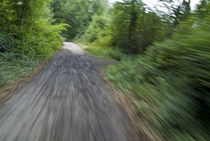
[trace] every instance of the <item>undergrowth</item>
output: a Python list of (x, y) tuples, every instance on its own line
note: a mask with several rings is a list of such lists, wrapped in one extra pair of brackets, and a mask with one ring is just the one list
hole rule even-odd
[(122, 52), (117, 49), (110, 48), (98, 47), (93, 47), (92, 45), (87, 48), (84, 49), (87, 50), (89, 54), (94, 56), (106, 59), (111, 59), (119, 61), (126, 57), (128, 55), (123, 54)]
[[(174, 34), (172, 38), (161, 43), (157, 43), (149, 48), (144, 55), (140, 55), (133, 58), (129, 57), (110, 48), (92, 48), (88, 49), (89, 53), (95, 56), (120, 60), (119, 64), (108, 67), (105, 71), (107, 78), (112, 81), (114, 85), (128, 96), (132, 98), (140, 114), (152, 124), (163, 136), (168, 141), (208, 141), (210, 137), (209, 135), (210, 127), (210, 114), (209, 110), (210, 106), (210, 73), (209, 69), (210, 59), (210, 52), (209, 47), (210, 43), (209, 36), (209, 24), (202, 22), (201, 26), (185, 28)], [(117, 55), (117, 58), (112, 56)]]
[(33, 69), (38, 63), (41, 60), (38, 58), (32, 58), (34, 59), (27, 57), (29, 56), (21, 56), (15, 53), (0, 53), (0, 87), (4, 85), (6, 85), (10, 84), (25, 74), (29, 71)]

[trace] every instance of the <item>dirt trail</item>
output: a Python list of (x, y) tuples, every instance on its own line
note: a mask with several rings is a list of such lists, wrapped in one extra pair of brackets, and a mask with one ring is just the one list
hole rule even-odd
[(139, 135), (133, 127), (126, 113), (117, 101), (116, 101), (112, 90), (108, 88), (97, 70), (98, 64), (106, 62), (105, 60), (95, 58), (90, 56), (84, 55), (82, 50), (76, 45), (72, 43), (65, 43), (64, 49), (56, 55), (44, 70), (35, 76), (32, 80), (16, 91), (10, 100), (6, 102), (2, 109), (0, 111), (0, 141), (146, 141), (144, 135)]

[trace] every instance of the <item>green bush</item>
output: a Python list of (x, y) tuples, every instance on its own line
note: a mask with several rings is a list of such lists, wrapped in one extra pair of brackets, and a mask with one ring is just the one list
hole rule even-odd
[[(27, 32), (28, 29), (25, 29), (22, 36), (23, 36), (19, 48), (16, 49), (16, 53), (17, 52), (23, 55), (27, 55), (31, 57), (42, 57), (42, 58), (53, 55), (53, 54), (61, 48), (62, 44), (64, 39), (60, 36), (61, 30), (63, 30), (65, 26), (66, 25), (47, 25), (47, 23), (42, 24), (44, 25), (40, 25), (37, 27), (37, 31), (31, 32)], [(45, 29), (46, 26), (48, 26), (48, 29)]]
[(196, 19), (192, 18), (178, 28), (178, 32), (174, 34), (172, 38), (161, 43), (157, 43), (149, 48), (144, 56), (139, 57), (135, 60), (124, 59), (119, 65), (109, 67), (106, 71), (107, 77), (114, 82), (114, 84), (128, 95), (128, 96), (135, 97), (135, 103), (140, 113), (146, 117), (168, 140), (179, 141), (206, 141), (210, 138), (209, 134), (210, 128), (210, 111), (209, 113), (210, 105), (210, 70), (209, 72), (210, 64), (210, 27), (209, 20), (204, 20), (195, 26), (189, 25)]
[(0, 52), (7, 52), (11, 51), (16, 47), (17, 47), (16, 41), (15, 40), (12, 36), (7, 33), (0, 33)]
[(20, 56), (19, 54), (15, 53), (0, 53), (0, 86), (7, 85), (13, 82), (18, 78), (22, 76), (28, 71), (35, 67), (38, 64), (39, 60), (40, 59), (30, 58), (27, 56)]
[(19, 77), (23, 75), (26, 71), (31, 69), (39, 60), (55, 54), (61, 47), (64, 39), (60, 36), (61, 32), (65, 28), (66, 24), (62, 24), (56, 25), (52, 24), (53, 21), (50, 6), (51, 0), (44, 0), (40, 1), (28, 0), (23, 2), (19, 1), (3, 0), (5, 1), (1, 1), (0, 8), (0, 70), (0, 85), (2, 85), (10, 83)]
[(107, 16), (105, 18), (105, 15), (95, 15), (94, 17), (93, 15), (93, 19), (92, 21), (89, 25), (85, 32), (85, 33), (81, 38), (82, 41), (88, 43), (92, 43), (97, 42), (97, 45), (105, 46), (106, 45), (109, 43), (109, 37), (110, 39), (109, 31), (108, 26), (109, 28), (109, 20)]
[(123, 57), (124, 59), (126, 55), (121, 52), (120, 50), (111, 48), (110, 47), (108, 48), (109, 47), (106, 48), (98, 46), (98, 47), (95, 45), (89, 45), (91, 46), (85, 49), (89, 52), (89, 54), (94, 56), (103, 58), (107, 59), (111, 59), (119, 61), (123, 59)]

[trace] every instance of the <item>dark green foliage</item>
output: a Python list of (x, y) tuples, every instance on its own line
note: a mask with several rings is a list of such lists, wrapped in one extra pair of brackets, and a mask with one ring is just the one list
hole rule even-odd
[(6, 33), (0, 33), (0, 52), (8, 52), (14, 49), (15, 48), (17, 43), (16, 44), (16, 40), (12, 37), (13, 36)]
[(135, 0), (131, 0), (133, 1), (129, 1), (121, 3), (116, 3), (114, 7), (112, 12), (113, 14), (111, 25), (111, 29), (112, 41), (113, 46), (118, 46), (116, 47), (121, 48), (127, 53), (131, 53), (135, 54), (139, 53), (143, 53), (145, 49), (148, 45), (150, 45), (155, 41), (159, 41), (163, 39), (165, 33), (164, 29), (165, 29), (163, 20), (161, 22), (161, 18), (156, 15), (156, 13), (152, 12), (146, 12), (146, 11), (143, 4)]
[(53, 21), (51, 12), (50, 7), (51, 0), (44, 0), (40, 1), (30, 0), (2, 0), (0, 3), (0, 65), (0, 80), (1, 85), (11, 81), (12, 81), (25, 72), (39, 60), (52, 55), (59, 50), (62, 45), (63, 39), (60, 35), (61, 32), (64, 28), (64, 24), (57, 25), (53, 25), (52, 22)]
[(31, 70), (38, 64), (39, 60), (40, 59), (30, 58), (28, 56), (24, 56), (14, 53), (9, 52), (11, 53), (0, 53), (0, 87), (4, 85), (7, 85), (12, 83), (13, 81), (22, 76), (26, 73)]
[(106, 71), (108, 78), (112, 80), (116, 86), (122, 90), (130, 96), (135, 97), (135, 101), (140, 113), (144, 115), (168, 140), (178, 141), (182, 140), (185, 141), (207, 141), (209, 138), (210, 124), (209, 120), (210, 116), (209, 110), (210, 106), (210, 70), (209, 72), (210, 65), (210, 26), (209, 15), (202, 19), (193, 16), (178, 27), (178, 32), (173, 35), (172, 38), (161, 43), (157, 43), (149, 48), (145, 55), (140, 57), (135, 60), (124, 59), (124, 62), (116, 66), (111, 67)]

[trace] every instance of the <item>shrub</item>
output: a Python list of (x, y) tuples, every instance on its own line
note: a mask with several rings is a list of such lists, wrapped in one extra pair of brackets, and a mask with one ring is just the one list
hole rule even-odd
[[(135, 103), (140, 113), (150, 120), (155, 127), (169, 140), (177, 141), (194, 140), (205, 141), (209, 139), (210, 123), (210, 114), (209, 110), (210, 106), (210, 70), (209, 72), (210, 64), (210, 25), (208, 20), (204, 20), (195, 27), (189, 24), (180, 26), (179, 30), (172, 38), (161, 43), (157, 43), (149, 48), (144, 56), (139, 57), (134, 61), (124, 59), (122, 63), (118, 65), (110, 67), (106, 70), (107, 77), (114, 82), (114, 84), (128, 95), (135, 98)], [(191, 23), (191, 19), (187, 22)]]
[(98, 48), (96, 45), (92, 45), (88, 48), (85, 49), (90, 53), (90, 54), (94, 56), (103, 58), (116, 60), (119, 61), (123, 59), (123, 57), (124, 59), (126, 55), (121, 52), (120, 50), (111, 48), (109, 47), (106, 48), (98, 46)]
[(20, 56), (19, 54), (15, 53), (0, 53), (0, 86), (12, 83), (14, 81), (18, 78), (25, 74), (26, 72), (30, 70), (35, 66), (38, 64), (39, 60), (34, 58), (30, 58), (27, 56)]
[(93, 19), (92, 22), (91, 22), (86, 30), (84, 35), (82, 36), (82, 40), (85, 42), (91, 43), (101, 40), (99, 41), (104, 41), (105, 37), (106, 39), (108, 35), (108, 29), (109, 21), (107, 17), (104, 16), (106, 15), (96, 15), (92, 17), (94, 18)]
[(16, 41), (15, 40), (10, 34), (6, 33), (0, 33), (0, 52), (8, 52), (12, 50), (16, 47), (17, 47)]

